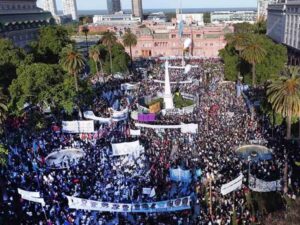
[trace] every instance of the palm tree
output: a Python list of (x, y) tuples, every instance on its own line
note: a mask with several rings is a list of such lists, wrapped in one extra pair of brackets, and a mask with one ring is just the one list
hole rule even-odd
[(89, 32), (89, 28), (87, 26), (83, 26), (81, 29), (81, 32), (85, 34), (85, 37), (86, 41), (85, 39), (86, 45), (86, 54), (88, 54), (89, 50), (87, 49), (89, 49), (87, 40), (87, 36)]
[(258, 41), (257, 35), (250, 37), (249, 40), (244, 48), (241, 53), (242, 58), (252, 65), (252, 83), (253, 87), (256, 87), (256, 64), (261, 63), (266, 56), (267, 54), (266, 50), (264, 49)]
[(97, 74), (99, 73), (98, 64), (99, 61), (100, 65), (102, 75), (104, 74), (103, 71), (102, 63), (100, 57), (100, 53), (101, 55), (99, 47), (97, 45), (92, 47), (91, 47), (89, 51), (89, 55), (90, 59), (92, 59), (94, 61), (96, 68)]
[(129, 47), (130, 51), (131, 65), (131, 69), (133, 65), (132, 49), (132, 46), (136, 46), (137, 44), (137, 36), (133, 33), (132, 33), (130, 29), (123, 35), (123, 43), (125, 47)]
[(238, 66), (238, 71), (237, 78), (239, 78), (241, 71), (241, 53), (245, 48), (249, 39), (249, 37), (244, 33), (237, 33), (235, 34), (230, 34), (226, 36), (226, 40), (228, 44), (232, 44), (237, 52), (238, 52), (239, 59)]
[(273, 110), (281, 115), (286, 118), (287, 126), (287, 132), (286, 137), (288, 140), (291, 139), (291, 126), (292, 116), (300, 116), (300, 83), (299, 68), (294, 67), (290, 67), (285, 71), (288, 76), (283, 76), (276, 80), (271, 83), (268, 87), (267, 92), (268, 100), (272, 105)]
[(5, 121), (7, 117), (8, 108), (7, 105), (7, 98), (3, 93), (1, 88), (0, 90), (0, 133), (4, 132), (3, 131), (3, 126), (4, 128), (3, 124)]
[(74, 76), (75, 86), (77, 93), (78, 91), (78, 83), (77, 78), (78, 74), (84, 67), (85, 66), (84, 59), (83, 55), (77, 51), (76, 51), (72, 45), (69, 45), (63, 49), (62, 52), (62, 56), (60, 62), (64, 70), (68, 71), (69, 74)]
[(102, 42), (108, 49), (110, 57), (110, 70), (112, 74), (112, 47), (117, 41), (117, 39), (114, 32), (109, 31), (105, 31), (107, 32), (104, 32), (102, 38)]
[[(291, 126), (292, 116), (300, 116), (300, 83), (299, 68), (294, 67), (290, 67), (286, 69), (285, 74), (289, 76), (283, 76), (276, 80), (271, 83), (268, 87), (267, 92), (268, 100), (271, 104), (274, 111), (280, 114), (286, 118), (287, 128), (287, 132), (286, 137), (289, 141), (291, 138)], [(284, 193), (287, 193), (288, 189), (288, 156), (285, 150), (285, 157), (284, 180)]]

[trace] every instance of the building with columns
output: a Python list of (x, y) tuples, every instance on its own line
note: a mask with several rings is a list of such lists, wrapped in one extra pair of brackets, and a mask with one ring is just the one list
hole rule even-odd
[(269, 5), (268, 9), (267, 30), (267, 35), (275, 41), (279, 43), (285, 44), (288, 48), (289, 54), (289, 63), (294, 64), (300, 65), (300, 0), (282, 0), (277, 3)]
[(21, 47), (25, 47), (30, 42), (34, 40), (38, 37), (38, 32), (41, 27), (49, 25), (55, 23), (50, 12), (45, 12), (41, 9), (36, 6), (36, 0), (0, 0), (0, 37), (9, 39), (13, 41), (15, 45)]
[(132, 32), (136, 34), (138, 40), (136, 46), (132, 47), (132, 51), (133, 57), (151, 57), (168, 56), (181, 57), (183, 53), (183, 43), (188, 38), (192, 39), (192, 44), (187, 53), (192, 56), (212, 58), (218, 57), (219, 51), (226, 46), (225, 34), (233, 32), (233, 28), (226, 25), (215, 25), (199, 27), (200, 26), (194, 26), (188, 27), (183, 30), (182, 38), (179, 36), (178, 25), (166, 24), (151, 26), (141, 28), (139, 27), (131, 28)]

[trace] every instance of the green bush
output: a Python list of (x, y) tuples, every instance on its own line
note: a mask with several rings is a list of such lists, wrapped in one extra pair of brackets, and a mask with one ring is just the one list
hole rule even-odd
[(194, 104), (193, 100), (188, 99), (184, 99), (181, 94), (182, 93), (177, 92), (177, 94), (176, 92), (173, 99), (174, 103), (174, 104), (176, 108), (180, 108), (180, 109), (185, 107), (190, 106)]

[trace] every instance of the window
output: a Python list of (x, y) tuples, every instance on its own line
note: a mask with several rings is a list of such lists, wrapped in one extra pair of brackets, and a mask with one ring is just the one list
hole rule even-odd
[(176, 34), (172, 34), (171, 37), (171, 38), (175, 39), (173, 38), (176, 38)]
[(196, 34), (196, 38), (201, 38), (201, 34)]

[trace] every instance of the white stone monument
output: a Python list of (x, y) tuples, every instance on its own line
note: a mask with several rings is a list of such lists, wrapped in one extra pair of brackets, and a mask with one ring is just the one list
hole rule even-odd
[(165, 65), (165, 88), (164, 99), (165, 109), (174, 109), (173, 96), (171, 92), (170, 78), (169, 73), (169, 64), (168, 60), (166, 60)]

